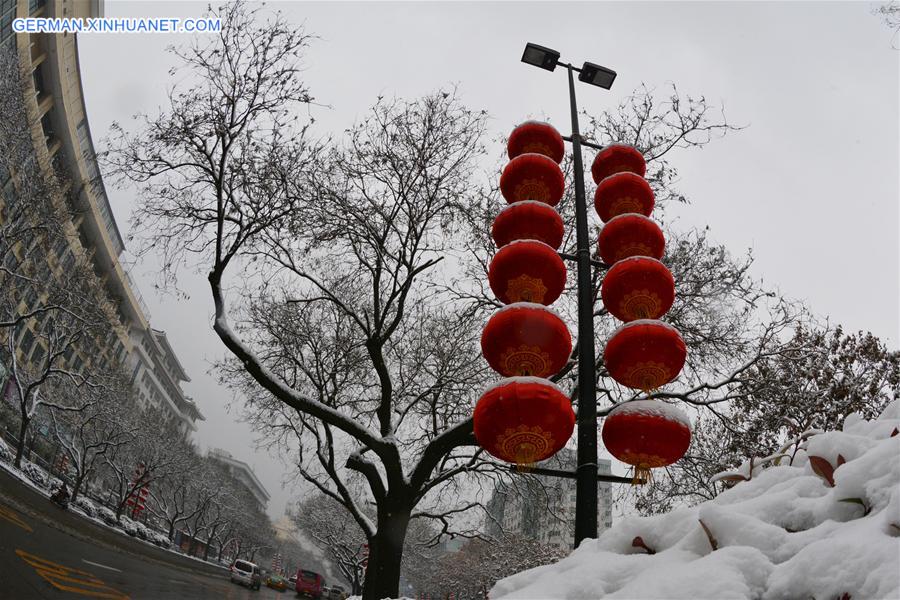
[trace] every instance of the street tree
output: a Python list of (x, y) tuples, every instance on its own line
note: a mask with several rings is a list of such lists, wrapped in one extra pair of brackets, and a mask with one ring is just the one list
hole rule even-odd
[(73, 478), (71, 496), (73, 501), (77, 498), (84, 482), (94, 475), (104, 456), (110, 450), (131, 442), (137, 431), (138, 423), (120, 418), (121, 412), (131, 398), (125, 382), (121, 380), (99, 388), (75, 388), (74, 392), (85, 396), (75, 402), (83, 408), (79, 410), (56, 411), (48, 410), (54, 439), (66, 457)]
[(344, 579), (349, 583), (352, 595), (361, 594), (367, 556), (365, 547), (366, 539), (362, 531), (355, 522), (346, 518), (346, 510), (342, 504), (323, 494), (315, 494), (288, 509), (287, 514), (299, 532), (315, 543), (337, 567)]
[(140, 489), (146, 486), (153, 486), (175, 473), (182, 472), (190, 463), (190, 458), (178, 449), (162, 432), (170, 431), (170, 424), (161, 411), (151, 408), (141, 410), (135, 407), (130, 407), (119, 414), (121, 419), (132, 424), (127, 427), (136, 430), (129, 443), (110, 448), (103, 456), (103, 466), (102, 475), (109, 481), (108, 491), (111, 502), (115, 507), (115, 514), (117, 521), (129, 506), (129, 500), (135, 501), (139, 496)]

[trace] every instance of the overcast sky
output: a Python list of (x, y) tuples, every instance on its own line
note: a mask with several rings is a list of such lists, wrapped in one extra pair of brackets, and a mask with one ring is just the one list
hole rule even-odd
[[(738, 254), (752, 247), (756, 259), (753, 274), (849, 330), (871, 330), (895, 349), (898, 343), (900, 163), (898, 117), (900, 52), (891, 48), (891, 32), (871, 12), (874, 5), (863, 2), (741, 3), (728, 2), (528, 3), (352, 3), (275, 2), (291, 19), (319, 37), (307, 54), (305, 75), (315, 97), (329, 108), (314, 109), (320, 132), (339, 133), (360, 116), (379, 94), (412, 97), (455, 83), (468, 106), (489, 111), (492, 135), (506, 134), (523, 118), (543, 114), (567, 134), (568, 110), (564, 72), (544, 72), (518, 62), (527, 40), (559, 50), (565, 60), (598, 62), (619, 72), (612, 91), (580, 85), (580, 106), (594, 113), (614, 104), (641, 83), (661, 87), (672, 81), (683, 91), (725, 106), (729, 121), (747, 128), (698, 150), (671, 156), (682, 177), (677, 186), (692, 203), (669, 213), (678, 217), (677, 227), (710, 226), (713, 237)], [(211, 299), (201, 276), (185, 277), (181, 282), (191, 299), (175, 303), (172, 297), (153, 294), (155, 262), (148, 260), (134, 270), (151, 312), (153, 326), (164, 330), (192, 379), (185, 387), (207, 417), (194, 437), (202, 447), (221, 446), (252, 465), (272, 495), (269, 514), (279, 517), (293, 492), (280, 488), (284, 468), (277, 458), (253, 450), (250, 430), (237, 420), (229, 392), (217, 386), (208, 365), (224, 351), (211, 329)], [(171, 58), (164, 47), (187, 39), (178, 35), (84, 35), (79, 38), (81, 70), (90, 122), (98, 147), (115, 119), (125, 124), (136, 111), (154, 112), (164, 104)], [(200, 16), (206, 4), (189, 2), (126, 2), (106, 0), (106, 16)], [(119, 227), (127, 234), (135, 196), (108, 187)]]

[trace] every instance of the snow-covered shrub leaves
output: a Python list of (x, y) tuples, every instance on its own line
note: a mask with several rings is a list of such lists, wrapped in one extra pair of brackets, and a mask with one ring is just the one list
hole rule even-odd
[(657, 552), (653, 548), (649, 547), (644, 541), (641, 536), (636, 536), (632, 542), (632, 546), (646, 550), (647, 554), (654, 554)]
[(863, 499), (859, 498), (847, 498), (843, 499), (840, 499), (839, 502), (858, 504), (862, 507), (864, 511), (863, 516), (867, 516), (870, 512), (871, 508)]
[[(870, 421), (858, 414), (847, 415), (842, 429), (813, 435), (808, 437), (808, 451), (799, 451), (791, 465), (785, 460), (758, 470), (758, 459), (754, 459), (752, 480), (741, 481), (712, 500), (651, 517), (627, 517), (556, 564), (525, 572), (499, 582), (490, 595), (492, 599), (544, 598), (562, 600), (569, 598), (752, 598), (758, 600), (900, 598), (900, 466), (900, 434), (890, 437), (892, 430), (900, 428), (900, 399), (889, 404), (878, 418)], [(731, 473), (749, 476), (749, 461)], [(655, 552), (652, 556), (641, 545), (646, 539)], [(817, 473), (810, 456), (822, 460)]]
[(829, 487), (834, 487), (835, 484), (833, 475), (834, 471), (834, 467), (824, 458), (817, 456), (809, 456), (808, 458), (813, 471), (823, 479), (827, 483)]

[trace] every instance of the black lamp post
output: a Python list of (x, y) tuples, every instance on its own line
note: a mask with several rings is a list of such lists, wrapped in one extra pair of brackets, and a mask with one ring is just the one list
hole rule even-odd
[(596, 538), (598, 531), (597, 521), (598, 503), (598, 456), (596, 392), (596, 369), (594, 340), (591, 245), (588, 235), (587, 208), (584, 185), (584, 173), (581, 149), (582, 144), (597, 148), (602, 147), (582, 140), (580, 135), (573, 72), (579, 72), (578, 80), (607, 89), (610, 88), (616, 76), (614, 71), (586, 61), (581, 68), (559, 61), (561, 53), (529, 42), (522, 57), (523, 62), (551, 71), (558, 65), (564, 66), (568, 73), (572, 135), (565, 140), (572, 142), (576, 204), (576, 244), (578, 319), (578, 400), (575, 541), (576, 548), (585, 538)]

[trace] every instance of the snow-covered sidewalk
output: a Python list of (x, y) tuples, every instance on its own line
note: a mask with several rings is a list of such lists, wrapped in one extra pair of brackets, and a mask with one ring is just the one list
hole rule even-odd
[(770, 463), (709, 502), (657, 516), (626, 518), (596, 539), (586, 543), (560, 562), (520, 573), (498, 582), (490, 593), (491, 600), (518, 598), (562, 599), (615, 598), (642, 599), (730, 599), (734, 598), (848, 600), (900, 598), (900, 401), (894, 401), (876, 421), (865, 421), (853, 413), (845, 419), (842, 431), (813, 434), (791, 465)]

